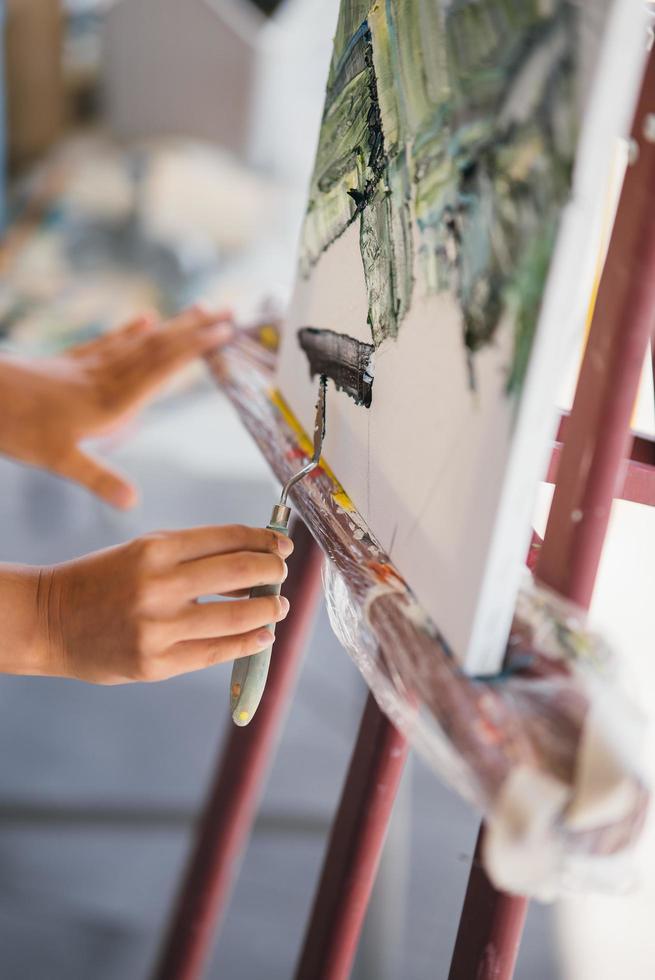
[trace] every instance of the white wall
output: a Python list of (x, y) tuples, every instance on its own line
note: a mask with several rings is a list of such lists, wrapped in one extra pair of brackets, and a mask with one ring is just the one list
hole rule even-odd
[(104, 28), (104, 69), (106, 100), (110, 126), (117, 138), (128, 139), (165, 135), (182, 135), (211, 141), (239, 155), (245, 154), (249, 138), (257, 50), (264, 19), (253, 6), (233, 0), (120, 0), (109, 7)]

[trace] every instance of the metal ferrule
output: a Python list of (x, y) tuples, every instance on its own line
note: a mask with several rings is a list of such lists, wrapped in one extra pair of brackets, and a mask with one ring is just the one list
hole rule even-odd
[(270, 526), (287, 530), (291, 511), (289, 507), (284, 504), (279, 503), (274, 506), (271, 517)]

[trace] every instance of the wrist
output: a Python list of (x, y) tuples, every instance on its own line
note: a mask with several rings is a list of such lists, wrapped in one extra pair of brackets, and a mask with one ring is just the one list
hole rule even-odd
[(0, 673), (43, 676), (58, 673), (54, 665), (49, 633), (48, 600), (52, 570), (33, 566), (0, 564)]

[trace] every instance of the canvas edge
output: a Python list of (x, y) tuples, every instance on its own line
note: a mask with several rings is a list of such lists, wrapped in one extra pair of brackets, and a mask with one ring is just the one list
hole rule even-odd
[[(501, 666), (532, 529), (532, 518), (539, 482), (545, 471), (559, 412), (554, 400), (546, 412), (543, 407), (552, 401), (546, 391), (556, 386), (576, 342), (580, 341), (592, 289), (604, 205), (609, 184), (613, 154), (598, 154), (597, 146), (628, 136), (646, 57), (647, 7), (632, 0), (614, 0), (607, 20), (578, 142), (571, 200), (564, 209), (549, 271), (498, 509), (467, 652), (459, 661), (470, 674), (494, 674)], [(503, 602), (497, 599), (500, 581), (503, 589)], [(627, 51), (634, 55), (627, 70)], [(559, 343), (554, 343), (554, 332), (559, 330)], [(519, 534), (516, 529), (517, 522), (525, 530)]]

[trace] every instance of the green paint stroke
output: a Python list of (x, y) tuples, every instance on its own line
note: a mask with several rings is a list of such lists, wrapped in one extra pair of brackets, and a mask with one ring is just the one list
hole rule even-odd
[(409, 309), (413, 286), (413, 254), (408, 182), (405, 168), (397, 167), (389, 175), (391, 183), (382, 182), (361, 214), (360, 233), (360, 246), (369, 306), (368, 320), (374, 343), (377, 347), (386, 337), (395, 336), (400, 323)]
[(576, 10), (570, 0), (342, 0), (301, 250), (301, 272), (307, 277), (323, 253), (359, 217), (361, 254), (368, 299), (368, 319), (375, 346), (396, 335), (411, 305), (415, 274), (426, 292), (452, 291), (461, 309), (463, 342), (475, 384), (474, 354), (492, 341), (501, 318), (510, 316), (515, 330), (515, 354), (506, 379), (508, 393), (520, 393), (561, 212), (569, 194), (578, 123), (573, 90), (575, 84)]

